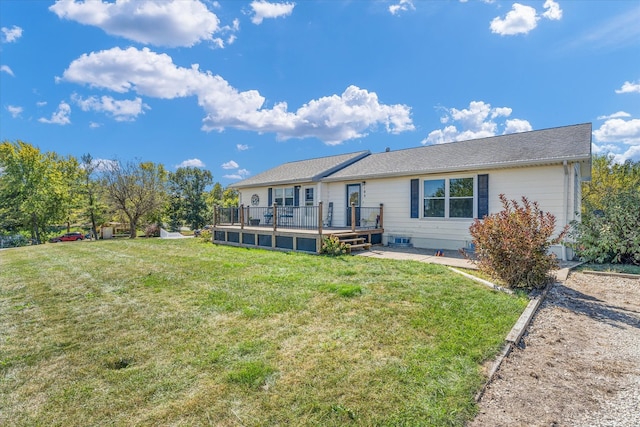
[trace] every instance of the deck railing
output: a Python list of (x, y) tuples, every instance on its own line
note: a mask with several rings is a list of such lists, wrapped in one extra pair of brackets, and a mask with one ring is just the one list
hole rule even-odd
[[(214, 211), (214, 225), (238, 225), (242, 228), (246, 226), (255, 227), (268, 227), (274, 230), (279, 228), (317, 230), (321, 230), (331, 225), (327, 223), (327, 218), (323, 217), (322, 201), (318, 206), (283, 206), (275, 205), (268, 207), (251, 207), (242, 205), (238, 207), (223, 207), (215, 206)], [(347, 227), (365, 229), (377, 229), (382, 228), (383, 210), (383, 204), (378, 207), (350, 207), (347, 211)]]
[[(382, 228), (380, 227), (381, 213), (381, 209), (377, 207), (356, 207), (356, 216), (355, 220), (356, 222), (356, 226), (360, 228), (373, 229)], [(353, 208), (351, 206), (348, 210), (348, 216), (350, 216)]]

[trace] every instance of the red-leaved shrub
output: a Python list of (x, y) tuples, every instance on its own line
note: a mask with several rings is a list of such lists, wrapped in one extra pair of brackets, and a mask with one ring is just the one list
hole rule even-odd
[(489, 215), (482, 219), (476, 219), (470, 228), (470, 232), (475, 248), (478, 266), (480, 270), (505, 283), (508, 287), (530, 289), (543, 287), (554, 279), (549, 273), (558, 265), (556, 257), (548, 252), (550, 246), (561, 242), (567, 232), (567, 226), (557, 237), (552, 238), (557, 223), (554, 215), (541, 211), (537, 202), (530, 202), (526, 197), (522, 197), (522, 205), (514, 200), (509, 201), (502, 193), (500, 199), (504, 208), (501, 212)]

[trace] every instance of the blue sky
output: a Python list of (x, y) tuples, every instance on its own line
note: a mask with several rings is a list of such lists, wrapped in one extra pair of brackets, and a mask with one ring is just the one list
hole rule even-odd
[(206, 167), (223, 186), (285, 162), (364, 150), (376, 152), (517, 132), (593, 122), (593, 152), (610, 153), (619, 161), (640, 159), (640, 1), (505, 1), (337, 0), (288, 2), (185, 0), (38, 1), (0, 0), (0, 140), (24, 140), (46, 151), (77, 156), (90, 152), (94, 158), (151, 161), (164, 164), (171, 171), (180, 166)]

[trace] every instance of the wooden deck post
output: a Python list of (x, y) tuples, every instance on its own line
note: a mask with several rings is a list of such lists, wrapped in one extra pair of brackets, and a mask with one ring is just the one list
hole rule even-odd
[(354, 202), (352, 202), (351, 205), (351, 231), (354, 232), (355, 232), (356, 226), (356, 207)]
[(379, 221), (379, 228), (381, 229), (385, 228), (383, 226), (383, 205), (384, 204), (380, 203)]
[(318, 205), (318, 225), (319, 235), (322, 235), (323, 231), (323, 213), (322, 211), (323, 203), (321, 200)]
[(277, 219), (278, 213), (277, 205), (275, 202), (273, 205), (273, 215), (272, 219), (273, 223), (273, 231), (275, 232), (277, 229), (277, 225), (278, 217)]
[(244, 227), (244, 206), (242, 203), (240, 206), (240, 216), (239, 214), (240, 227), (241, 231)]

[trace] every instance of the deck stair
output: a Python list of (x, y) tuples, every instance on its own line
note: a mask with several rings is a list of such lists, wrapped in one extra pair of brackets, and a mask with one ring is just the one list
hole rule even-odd
[(344, 233), (338, 233), (332, 234), (338, 238), (341, 243), (349, 244), (350, 251), (362, 249), (363, 250), (369, 250), (371, 246), (371, 243), (367, 242), (365, 237), (359, 237), (357, 233), (349, 232)]

